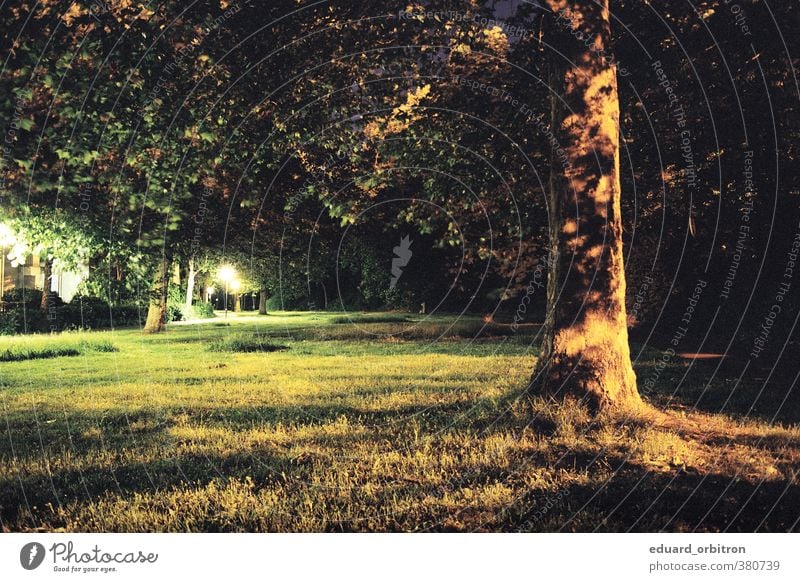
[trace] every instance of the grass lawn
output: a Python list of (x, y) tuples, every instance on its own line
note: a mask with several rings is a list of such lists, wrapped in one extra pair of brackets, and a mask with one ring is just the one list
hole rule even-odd
[(673, 360), (657, 369), (662, 352), (633, 346), (640, 383), (658, 369), (658, 388), (646, 397), (650, 405), (632, 415), (591, 418), (584, 410), (526, 396), (523, 391), (536, 357), (536, 326), (485, 325), (479, 318), (428, 318), (399, 314), (276, 313), (265, 317), (244, 316), (173, 327), (160, 336), (145, 336), (135, 330), (0, 339), (0, 353), (13, 354), (0, 364), (0, 526), (1, 530), (133, 531), (572, 531), (613, 530), (784, 531), (798, 526), (800, 491), (796, 478), (800, 446), (796, 398), (783, 401), (789, 385), (739, 381), (716, 372), (715, 362)]

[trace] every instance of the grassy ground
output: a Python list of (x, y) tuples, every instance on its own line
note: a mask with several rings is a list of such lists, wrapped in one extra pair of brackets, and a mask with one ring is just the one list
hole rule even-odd
[[(536, 326), (487, 326), (480, 319), (428, 319), (396, 314), (351, 316), (317, 313), (283, 313), (172, 327), (163, 336), (144, 336), (134, 330), (33, 338), (0, 338), (0, 353), (23, 354), (0, 364), (0, 522), (1, 530), (138, 531), (422, 531), (775, 530), (798, 528), (800, 492), (796, 478), (800, 445), (796, 399), (783, 400), (788, 386), (739, 381), (716, 374), (714, 364), (673, 359), (661, 368), (662, 352), (634, 348), (640, 382), (658, 372), (657, 388), (646, 397), (652, 405), (633, 415), (591, 418), (579, 407), (568, 407), (525, 396), (522, 391), (535, 359)], [(77, 345), (78, 354), (59, 356), (58, 349)], [(50, 356), (24, 358), (37, 350)]]

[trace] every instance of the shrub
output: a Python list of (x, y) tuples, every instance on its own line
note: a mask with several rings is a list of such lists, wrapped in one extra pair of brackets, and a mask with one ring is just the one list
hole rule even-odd
[(111, 308), (107, 302), (97, 297), (75, 296), (69, 304), (56, 311), (56, 324), (61, 330), (72, 329), (94, 329), (106, 327), (110, 327), (111, 321)]
[(10, 309), (0, 313), (0, 335), (12, 335), (17, 333), (17, 329), (18, 311), (15, 309)]
[(290, 290), (282, 294), (277, 294), (269, 297), (267, 301), (267, 312), (284, 310), (293, 311), (306, 311), (311, 309), (309, 299), (307, 295), (300, 293), (292, 293)]
[(199, 319), (203, 319), (214, 318), (215, 316), (213, 305), (210, 303), (200, 301), (195, 303), (192, 307), (192, 312), (193, 318)]
[(39, 306), (33, 307), (17, 306), (0, 313), (0, 335), (12, 335), (18, 333), (42, 333), (83, 329), (98, 329), (136, 326), (140, 325), (140, 315), (145, 313), (135, 304), (110, 306), (101, 299), (94, 297), (77, 297), (69, 303), (56, 307), (54, 311), (42, 311)]
[(42, 331), (50, 331), (52, 326), (57, 331), (81, 329), (90, 329), (115, 328), (141, 325), (141, 317), (145, 313), (142, 307), (136, 304), (130, 304), (110, 306), (102, 299), (91, 297), (76, 296), (71, 302), (60, 307), (55, 310), (55, 318), (46, 321), (47, 325)]
[(16, 306), (0, 314), (0, 335), (11, 335), (19, 333), (46, 332), (51, 331), (51, 320), (48, 320), (46, 312), (45, 314), (38, 305), (35, 308), (22, 306)]
[(16, 288), (8, 291), (4, 294), (2, 298), (4, 302), (26, 307), (39, 309), (40, 307), (43, 293), (41, 290)]
[[(29, 309), (39, 309), (42, 304), (42, 291), (39, 289), (10, 289), (3, 294), (3, 302), (12, 304), (12, 307), (26, 307)], [(52, 297), (53, 306), (57, 307), (64, 304), (60, 297), (53, 292)]]
[(186, 308), (185, 303), (185, 298), (183, 295), (179, 286), (171, 284), (168, 289), (167, 310), (167, 321), (179, 321), (191, 318), (191, 313), (183, 313)]

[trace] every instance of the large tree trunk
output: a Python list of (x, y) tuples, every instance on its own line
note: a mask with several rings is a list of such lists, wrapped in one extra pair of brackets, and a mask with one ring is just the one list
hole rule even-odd
[(194, 259), (189, 259), (187, 279), (187, 283), (185, 303), (186, 308), (190, 309), (192, 306), (194, 295), (194, 289), (195, 285), (196, 273), (194, 267)]
[(163, 331), (166, 326), (167, 304), (167, 296), (169, 280), (169, 262), (167, 258), (162, 256), (156, 271), (150, 293), (150, 299), (147, 317), (143, 332), (146, 333), (157, 333)]
[(609, 1), (547, 0), (556, 18), (547, 30), (553, 48), (551, 76), (551, 125), (554, 138), (550, 193), (550, 248), (548, 287), (548, 307), (542, 349), (532, 383), (533, 387), (548, 395), (577, 397), (593, 408), (634, 405), (640, 402), (630, 358), (626, 323), (619, 169), (619, 105), (615, 63), (610, 58)]
[(49, 307), (51, 296), (51, 292), (53, 260), (48, 258), (44, 262), (44, 277), (41, 302), (40, 307), (42, 311), (47, 311)]
[(261, 289), (259, 295), (259, 304), (258, 313), (261, 315), (267, 315), (267, 307), (268, 293), (266, 289)]

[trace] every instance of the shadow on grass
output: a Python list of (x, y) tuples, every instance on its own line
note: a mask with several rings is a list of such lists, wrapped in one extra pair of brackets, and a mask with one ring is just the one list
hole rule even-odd
[[(439, 456), (450, 446), (447, 440), (451, 435), (470, 433), (475, 439), (509, 435), (521, 427), (508, 419), (497, 421), (497, 411), (504, 403), (481, 398), (431, 406), (404, 406), (392, 411), (372, 411), (352, 406), (318, 405), (220, 408), (213, 412), (188, 410), (188, 420), (202, 421), (201, 428), (226, 427), (234, 433), (262, 426), (268, 429), (283, 427), (321, 428), (346, 418), (343, 435), (324, 432), (289, 439), (287, 444), (266, 443), (226, 454), (191, 452), (192, 445), (203, 446), (202, 437), (192, 439), (192, 425), (181, 442), (190, 449), (178, 450), (178, 441), (167, 433), (176, 424), (164, 421), (162, 409), (152, 418), (140, 414), (135, 421), (144, 427), (133, 442), (112, 437), (125, 431), (130, 418), (122, 415), (104, 419), (105, 445), (119, 452), (132, 447), (143, 461), (89, 463), (82, 471), (66, 468), (36, 473), (24, 468), (0, 481), (0, 516), (6, 530), (29, 529), (46, 522), (47, 527), (61, 527), (57, 512), (47, 508), (70, 502), (89, 503), (107, 494), (124, 500), (134, 493), (151, 493), (191, 487), (205, 487), (215, 480), (253, 478), (258, 491), (291, 483), (291, 493), (302, 499), (321, 472), (347, 470), (349, 458), (354, 466), (363, 461), (357, 451), (394, 454), (417, 451), (406, 430), (388, 427), (414, 420), (422, 435), (438, 434), (427, 454)], [(800, 512), (800, 489), (795, 479), (762, 481), (712, 471), (702, 474), (691, 470), (655, 471), (627, 461), (623, 451), (607, 450), (599, 459), (593, 451), (553, 444), (544, 452), (521, 452), (512, 472), (487, 457), (480, 461), (460, 461), (443, 484), (425, 477), (387, 475), (368, 484), (383, 491), (387, 499), (402, 489), (402, 494), (422, 500), (493, 484), (513, 483), (519, 471), (536, 471), (544, 467), (557, 474), (574, 476), (559, 481), (558, 487), (547, 491), (521, 490), (522, 496), (511, 508), (485, 506), (454, 511), (452, 516), (424, 512), (383, 523), (382, 529), (413, 529), (424, 523), (429, 530), (542, 531), (691, 531), (786, 531), (796, 528)], [(798, 440), (773, 438), (768, 447), (798, 450)], [(339, 531), (359, 529), (357, 518), (322, 528)], [(553, 423), (543, 419), (539, 439), (554, 439)], [(364, 481), (355, 480), (350, 496), (366, 496)], [(720, 443), (726, 446), (753, 444), (750, 436)], [(81, 419), (71, 419), (72, 426), (80, 427)], [(338, 459), (336, 469), (329, 468), (334, 458)]]
[[(656, 363), (660, 353), (650, 360), (644, 358), (634, 366), (641, 391), (653, 403), (663, 407), (678, 405), (714, 414), (724, 414), (738, 418), (751, 418), (773, 423), (795, 424), (800, 422), (800, 392), (787, 379), (796, 376), (796, 371), (763, 369), (750, 366), (745, 370), (745, 360), (732, 358), (724, 360), (690, 360), (677, 357), (670, 359), (667, 366), (659, 370)], [(644, 386), (651, 377), (658, 380), (653, 390), (645, 390)]]
[(602, 484), (576, 484), (549, 493), (536, 492), (525, 495), (502, 523), (497, 524), (494, 530), (511, 531), (615, 532), (636, 531), (644, 532), (673, 531), (789, 532), (797, 530), (800, 517), (800, 488), (796, 481), (755, 481), (718, 473), (698, 474), (679, 470), (674, 474), (657, 473), (624, 461), (623, 457), (609, 457), (605, 459), (617, 473)]

